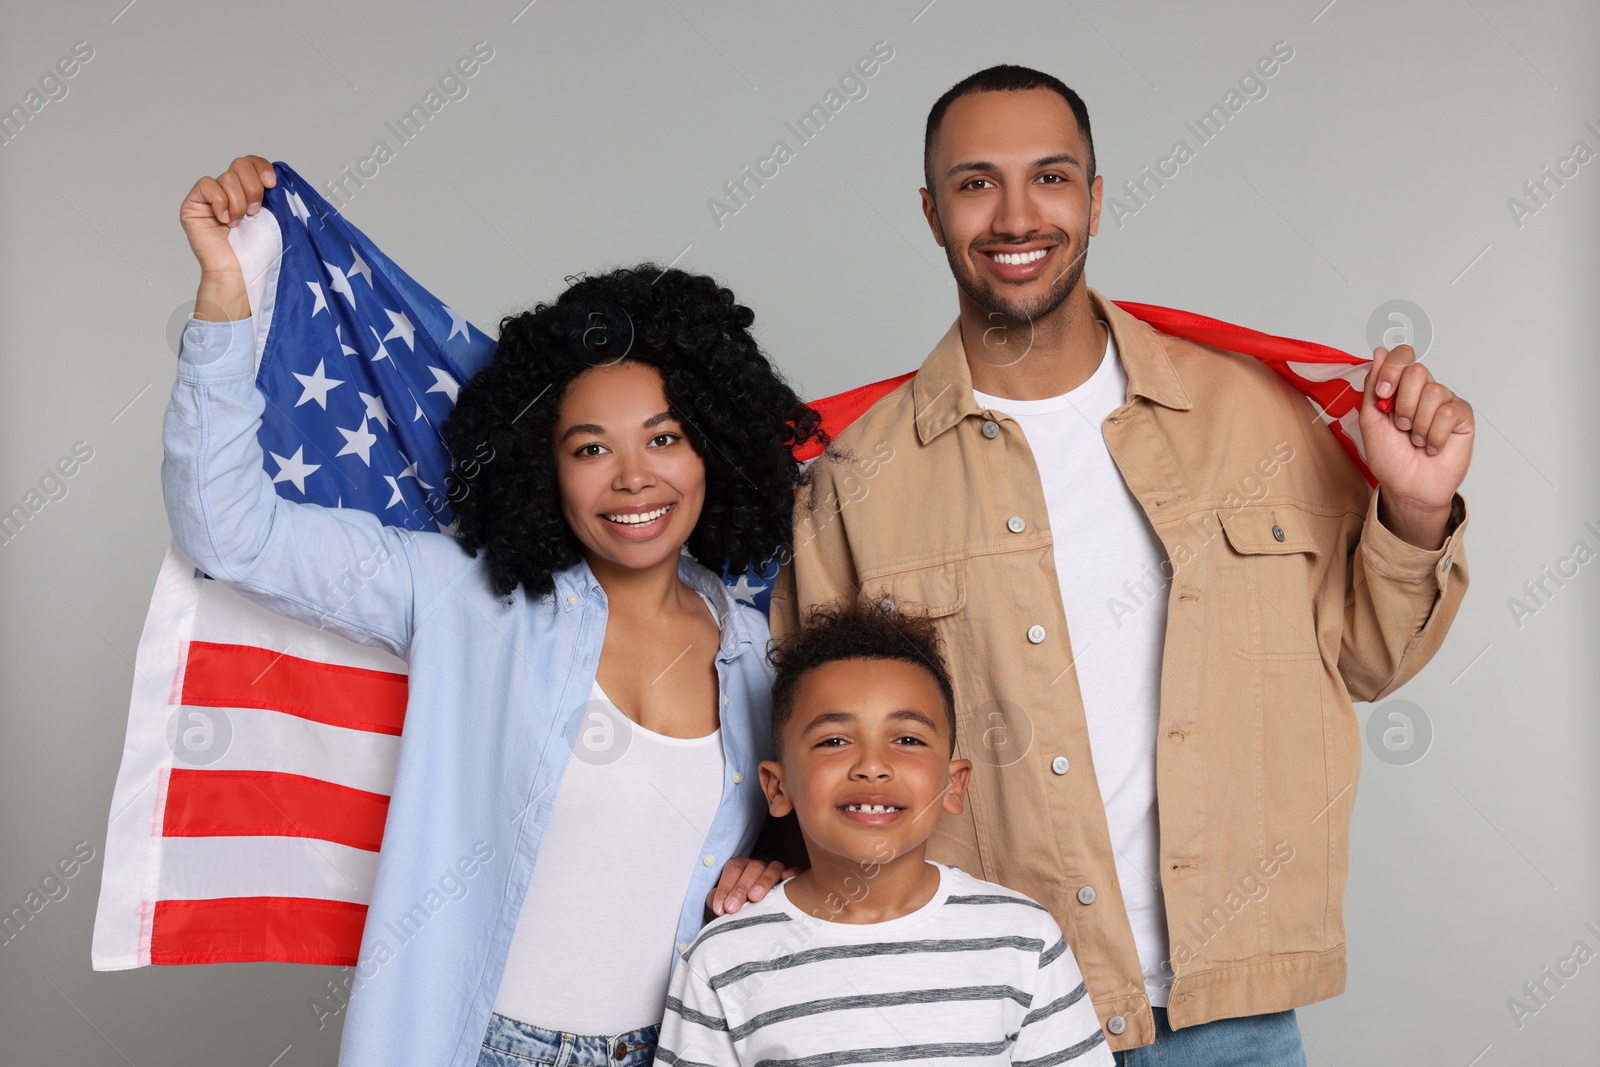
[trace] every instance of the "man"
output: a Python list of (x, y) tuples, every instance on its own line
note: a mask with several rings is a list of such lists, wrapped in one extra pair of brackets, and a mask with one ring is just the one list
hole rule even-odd
[(1351, 701), (1380, 699), (1412, 677), (1439, 648), (1467, 586), (1460, 487), (1474, 442), (1472, 407), (1432, 379), (1407, 346), (1376, 352), (1359, 419), (1373, 491), (1299, 392), (1259, 361), (1156, 333), (1086, 286), (1085, 259), (1103, 204), (1086, 107), (1069, 87), (1038, 71), (1002, 65), (968, 77), (933, 105), (926, 129), (923, 211), (959, 285), (959, 318), (914, 376), (853, 423), (814, 466), (814, 486), (796, 510), (795, 555), (773, 595), (773, 636), (792, 633), (809, 606), (861, 596), (938, 618), (962, 715), (957, 755), (974, 760), (967, 813), (943, 820), (928, 855), (1039, 899), (1066, 931), (1119, 1064), (1304, 1064), (1293, 1008), (1341, 993), (1346, 977), (1342, 907), (1361, 733)]

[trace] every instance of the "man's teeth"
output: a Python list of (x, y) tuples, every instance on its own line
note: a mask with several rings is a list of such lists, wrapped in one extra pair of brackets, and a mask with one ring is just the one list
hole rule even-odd
[(1034, 262), (1042, 258), (1048, 253), (1049, 249), (1040, 249), (1023, 253), (996, 253), (993, 257), (996, 262), (1007, 265), (1022, 265)]
[(671, 510), (671, 504), (648, 512), (629, 514), (608, 514), (604, 517), (610, 521), (622, 524), (635, 525), (648, 523), (664, 515)]
[(844, 806), (846, 811), (874, 814), (881, 814), (905, 810), (897, 806), (880, 804), (872, 805), (852, 804)]

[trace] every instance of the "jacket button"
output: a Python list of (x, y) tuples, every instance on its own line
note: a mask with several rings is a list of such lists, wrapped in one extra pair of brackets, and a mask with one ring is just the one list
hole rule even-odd
[(1117, 1015), (1111, 1017), (1107, 1020), (1106, 1029), (1111, 1035), (1121, 1035), (1126, 1029), (1126, 1024), (1123, 1016)]
[(1272, 533), (1276, 541), (1281, 542), (1285, 541), (1285, 535), (1280, 526), (1274, 525), (1272, 528)]
[(1453, 560), (1453, 553), (1444, 556), (1440, 564), (1442, 570), (1447, 570), (1451, 567)]
[(1068, 758), (1064, 756), (1056, 756), (1051, 763), (1051, 770), (1057, 775), (1065, 775), (1070, 770), (1070, 762)]
[(989, 439), (993, 439), (997, 437), (1000, 431), (998, 423), (993, 420), (987, 420), (983, 423), (982, 432), (985, 437)]
[(1045, 640), (1046, 632), (1042, 626), (1038, 625), (1034, 625), (1029, 628), (1026, 635), (1029, 642), (1035, 644), (1040, 644)]
[(884, 597), (879, 602), (878, 607), (881, 612), (888, 613), (892, 613), (895, 609), (895, 603), (892, 597)]
[(1092, 904), (1096, 899), (1097, 894), (1094, 888), (1086, 885), (1080, 888), (1076, 894), (1077, 898), (1081, 904), (1088, 905)]
[(1026, 528), (1026, 521), (1020, 516), (1012, 516), (1007, 521), (1007, 527), (1010, 532), (1018, 534), (1022, 533)]

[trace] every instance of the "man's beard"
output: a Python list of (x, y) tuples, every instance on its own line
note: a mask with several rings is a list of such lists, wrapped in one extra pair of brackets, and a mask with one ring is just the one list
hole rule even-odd
[[(1044, 318), (1060, 306), (1080, 282), (1083, 277), (1089, 237), (1086, 225), (1077, 242), (1070, 244), (1063, 231), (1029, 236), (1028, 242), (1047, 238), (1057, 242), (1057, 249), (1063, 253), (1074, 246), (1079, 249), (1069, 267), (1045, 293), (1028, 302), (1006, 299), (1002, 290), (977, 274), (966, 260), (947, 244), (945, 251), (952, 274), (961, 292), (991, 315), (999, 315), (1012, 321), (1034, 323)], [(1004, 249), (1004, 245), (987, 247)]]

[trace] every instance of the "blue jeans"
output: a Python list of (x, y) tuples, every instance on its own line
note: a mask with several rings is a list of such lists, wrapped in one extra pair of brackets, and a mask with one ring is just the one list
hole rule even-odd
[(545, 1067), (649, 1067), (653, 1060), (660, 1028), (658, 1024), (619, 1035), (579, 1035), (550, 1031), (497, 1014), (492, 1014), (478, 1062), (478, 1067), (530, 1067), (533, 1063)]
[(1169, 1027), (1165, 1008), (1155, 1007), (1153, 1011), (1156, 1035), (1154, 1044), (1114, 1054), (1116, 1067), (1305, 1067), (1306, 1063), (1294, 1011), (1218, 1020), (1176, 1031)]

